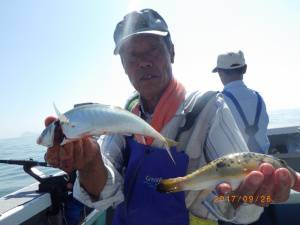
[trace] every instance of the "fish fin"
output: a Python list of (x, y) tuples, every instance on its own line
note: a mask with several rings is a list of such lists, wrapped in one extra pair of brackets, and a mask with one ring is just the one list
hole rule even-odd
[(197, 197), (199, 200), (199, 198), (203, 199), (212, 192), (212, 189), (204, 189), (200, 191), (199, 192), (199, 193)]
[(171, 139), (167, 138), (165, 138), (166, 142), (168, 146), (169, 147), (178, 146), (179, 144), (179, 142), (177, 142)]
[(176, 163), (171, 153), (170, 148), (170, 147), (177, 146), (179, 143), (173, 140), (166, 138), (165, 137), (166, 149), (167, 151), (174, 164), (176, 164)]
[(69, 123), (69, 119), (63, 114), (59, 111), (54, 102), (53, 104), (54, 108), (60, 122), (63, 123)]
[(73, 142), (80, 139), (81, 138), (64, 138), (62, 142), (61, 141), (60, 146), (62, 146), (68, 143)]
[(62, 142), (59, 144), (62, 146), (70, 142), (71, 142), (71, 140), (66, 138), (64, 138)]
[(162, 193), (166, 193), (179, 192), (184, 190), (183, 187), (185, 187), (181, 184), (184, 184), (184, 179), (181, 177), (176, 178), (164, 179), (160, 180), (160, 181), (156, 188), (157, 191)]
[(175, 165), (176, 165), (176, 163), (172, 155), (169, 147), (166, 148), (168, 149), (166, 149), (169, 156)]
[(117, 110), (124, 111), (124, 108), (123, 108), (119, 106), (108, 106), (110, 107)]

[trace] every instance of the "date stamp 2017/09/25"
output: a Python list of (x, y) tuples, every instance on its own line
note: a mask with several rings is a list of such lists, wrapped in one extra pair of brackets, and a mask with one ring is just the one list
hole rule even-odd
[(272, 199), (270, 195), (256, 195), (258, 196), (250, 195), (229, 195), (225, 196), (219, 195), (215, 197), (214, 202), (216, 203), (221, 201), (236, 202), (242, 202), (251, 204), (254, 203), (264, 204), (266, 203), (268, 204), (272, 202)]

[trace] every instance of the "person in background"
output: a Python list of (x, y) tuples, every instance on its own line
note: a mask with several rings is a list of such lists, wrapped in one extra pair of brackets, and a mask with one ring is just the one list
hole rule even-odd
[(226, 102), (229, 107), (246, 142), (250, 151), (261, 153), (268, 153), (269, 144), (270, 145), (267, 134), (267, 127), (269, 122), (269, 118), (266, 110), (266, 106), (264, 100), (258, 92), (248, 88), (243, 81), (243, 77), (247, 70), (247, 65), (242, 51), (236, 52), (232, 52), (219, 55), (217, 61), (217, 65), (212, 72), (219, 74), (220, 79), (224, 86), (222, 93), (224, 94)]
[[(243, 81), (243, 77), (246, 72), (247, 68), (243, 52), (239, 51), (238, 53), (232, 52), (219, 55), (217, 61), (217, 65), (213, 70), (214, 73), (218, 72), (220, 79), (224, 86), (222, 93), (224, 94), (226, 102), (229, 107), (246, 142), (250, 151), (267, 154), (270, 145), (267, 134), (267, 128), (269, 120), (264, 100), (259, 93), (247, 87)], [(272, 208), (268, 207), (264, 211), (260, 218), (252, 225), (269, 225), (273, 224), (272, 219)], [(233, 223), (219, 221), (219, 225), (233, 225)]]
[[(107, 135), (101, 145), (90, 136), (61, 146), (57, 143), (46, 151), (46, 161), (50, 164), (68, 172), (77, 170), (78, 174), (74, 186), (74, 196), (86, 205), (100, 210), (104, 210), (111, 206), (115, 207), (112, 225), (189, 225), (216, 224), (218, 219), (240, 223), (249, 223), (258, 219), (263, 210), (263, 206), (259, 201), (255, 204), (247, 204), (243, 202), (216, 201), (216, 195), (223, 195), (232, 191), (230, 184), (222, 183), (217, 186), (215, 190), (204, 195), (198, 191), (180, 192), (172, 194), (164, 194), (156, 191), (157, 182), (162, 178), (182, 176), (194, 170), (223, 155), (248, 150), (231, 113), (220, 93), (213, 95), (188, 129), (178, 135), (181, 126), (185, 123), (187, 113), (193, 111), (196, 99), (203, 99), (205, 95), (198, 92), (187, 95), (183, 85), (173, 77), (172, 67), (175, 57), (174, 47), (168, 27), (164, 19), (155, 11), (151, 9), (130, 12), (117, 24), (114, 34), (115, 47), (114, 54), (119, 55), (125, 72), (136, 91), (137, 95), (129, 99), (126, 108), (146, 121), (164, 136), (178, 141), (178, 146), (171, 149), (172, 154), (176, 164), (171, 161), (163, 147), (163, 143), (153, 139), (137, 135), (125, 136), (121, 134)], [(286, 168), (275, 169), (269, 164), (262, 164), (258, 170), (250, 172), (235, 191), (236, 195), (265, 195), (270, 194), (273, 200), (279, 202), (284, 201), (288, 198), (291, 187), (295, 189), (300, 189), (300, 175), (296, 182)], [(190, 76), (187, 67), (186, 76)]]

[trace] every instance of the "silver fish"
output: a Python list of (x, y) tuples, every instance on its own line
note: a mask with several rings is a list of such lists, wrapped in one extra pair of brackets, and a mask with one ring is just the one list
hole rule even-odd
[(243, 179), (252, 171), (257, 170), (262, 163), (268, 163), (272, 165), (275, 169), (282, 167), (288, 169), (296, 180), (297, 175), (295, 171), (287, 165), (285, 161), (277, 158), (270, 155), (261, 154), (252, 152), (244, 152), (242, 153), (237, 153), (226, 155), (217, 159), (202, 167), (192, 173), (185, 176), (181, 177), (166, 179), (161, 180), (157, 187), (157, 190), (164, 193), (175, 192), (190, 190), (212, 190), (219, 184), (224, 182), (229, 183), (232, 185), (233, 190), (236, 189)]
[(37, 140), (37, 144), (39, 144), (48, 147), (52, 147), (57, 142), (63, 145), (69, 142), (88, 136), (98, 136), (104, 134), (138, 134), (143, 136), (152, 137), (163, 142), (164, 146), (172, 160), (174, 160), (170, 152), (170, 147), (178, 144), (176, 142), (164, 137), (141, 118), (130, 112), (121, 108), (102, 104), (93, 103), (91, 104), (79, 106), (72, 109), (63, 114), (62, 115), (54, 105), (54, 107), (58, 116), (58, 119), (45, 128)]

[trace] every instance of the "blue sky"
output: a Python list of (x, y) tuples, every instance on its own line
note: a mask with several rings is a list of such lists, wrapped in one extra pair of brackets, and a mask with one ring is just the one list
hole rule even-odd
[(40, 1), (36, 0), (18, 1), (0, 1), (0, 101), (1, 105), (0, 128), (0, 138), (17, 136), (26, 131), (40, 132), (43, 127), (43, 119), (48, 115), (54, 114), (52, 103), (55, 102), (59, 109), (63, 112), (69, 109), (76, 103), (90, 101), (118, 105), (122, 105), (133, 90), (124, 73), (118, 56), (112, 54), (114, 46), (112, 35), (116, 24), (128, 11), (149, 7), (155, 9), (167, 20), (175, 47), (175, 63), (173, 68), (175, 76), (191, 90), (199, 89), (203, 91), (210, 89), (221, 90), (222, 86), (216, 74), (210, 73), (216, 62), (217, 54), (243, 49), (249, 69), (244, 79), (248, 86), (260, 92), (265, 99), (269, 111), (286, 108), (300, 108), (298, 68), (300, 47), (300, 5), (299, 1), (256, 0), (240, 1), (236, 0), (212, 1), (191, 0), (187, 1), (174, 0), (156, 1), (119, 0), (105, 1)]

